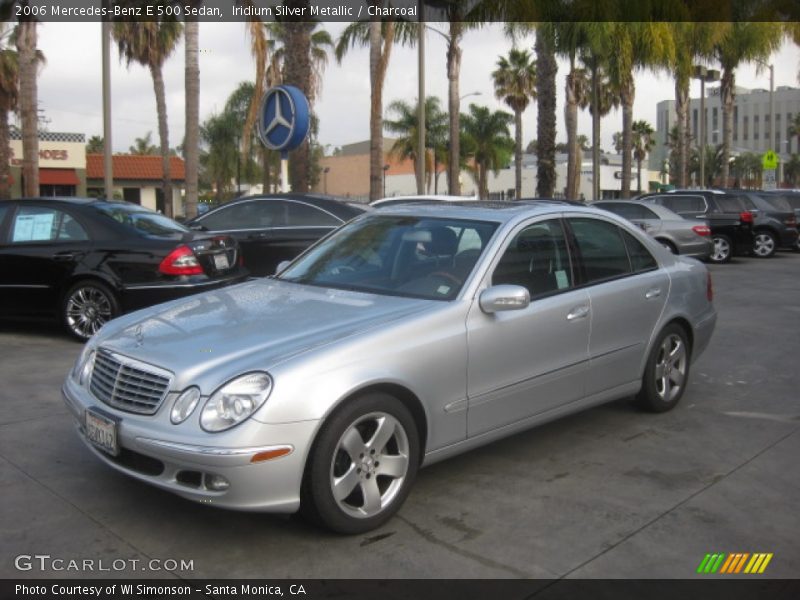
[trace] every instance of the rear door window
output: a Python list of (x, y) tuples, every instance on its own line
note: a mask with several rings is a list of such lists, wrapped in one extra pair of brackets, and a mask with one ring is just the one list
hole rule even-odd
[(628, 252), (618, 227), (611, 223), (597, 219), (573, 218), (569, 220), (579, 250), (586, 280), (586, 284), (615, 278), (631, 273), (631, 266), (628, 256)]
[(316, 207), (306, 204), (298, 202), (287, 202), (288, 208), (287, 222), (286, 225), (292, 227), (336, 227), (342, 224), (342, 221), (330, 214)]
[(258, 201), (257, 200), (238, 203), (234, 205), (221, 208), (197, 220), (210, 231), (223, 231), (257, 229), (277, 227), (286, 225), (289, 211), (288, 203), (280, 200)]
[(737, 213), (755, 208), (755, 206), (752, 202), (747, 200), (745, 196), (733, 195), (725, 195), (723, 196), (715, 197), (716, 201), (722, 212), (731, 213)]

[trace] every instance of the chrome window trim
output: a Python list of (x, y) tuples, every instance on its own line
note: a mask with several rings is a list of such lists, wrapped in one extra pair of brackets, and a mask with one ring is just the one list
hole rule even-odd
[[(200, 223), (212, 215), (222, 210), (231, 209), (244, 204), (254, 202), (273, 202), (271, 201), (287, 202), (304, 205), (327, 214), (342, 225), (345, 221), (327, 210), (304, 201), (288, 198), (261, 198), (257, 197), (250, 199), (243, 199), (237, 202), (232, 207), (230, 204), (219, 207), (197, 218), (195, 222)], [(249, 229), (228, 229), (224, 230), (220, 229), (209, 231), (247, 231), (267, 229), (283, 229), (316, 228), (327, 227), (336, 228), (332, 225), (327, 226), (307, 226), (309, 227), (300, 226), (270, 227)]]

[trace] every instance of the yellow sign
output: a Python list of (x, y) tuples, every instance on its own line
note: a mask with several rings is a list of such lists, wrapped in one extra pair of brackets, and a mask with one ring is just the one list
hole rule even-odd
[(777, 169), (779, 161), (777, 154), (773, 150), (769, 150), (762, 156), (762, 165), (764, 170), (772, 170)]

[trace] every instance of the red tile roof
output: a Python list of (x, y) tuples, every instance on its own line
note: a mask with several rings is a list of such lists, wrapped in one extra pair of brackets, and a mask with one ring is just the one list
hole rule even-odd
[[(161, 155), (128, 155), (112, 155), (113, 180), (151, 180), (160, 181), (163, 175)], [(86, 154), (86, 172), (87, 179), (104, 179), (103, 154)], [(176, 157), (170, 157), (170, 173), (172, 181), (185, 181), (185, 167), (183, 159)]]

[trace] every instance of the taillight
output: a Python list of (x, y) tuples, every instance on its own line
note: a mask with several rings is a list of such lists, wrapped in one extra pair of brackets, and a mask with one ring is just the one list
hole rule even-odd
[(700, 236), (706, 237), (710, 236), (711, 232), (710, 228), (705, 225), (698, 225), (692, 227), (693, 231)]
[(739, 216), (742, 223), (748, 223), (752, 224), (754, 220), (753, 217), (753, 213), (749, 211), (742, 211)]
[(164, 274), (169, 275), (190, 275), (203, 274), (203, 269), (193, 251), (185, 244), (174, 249), (159, 265), (159, 271)]
[(710, 302), (714, 301), (713, 300), (713, 295), (714, 297), (713, 290), (712, 277), (710, 272), (708, 272), (707, 275), (707, 300)]

